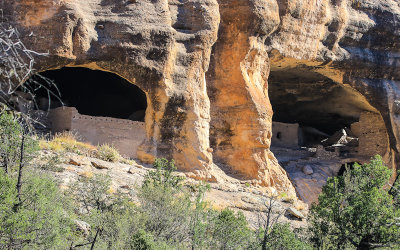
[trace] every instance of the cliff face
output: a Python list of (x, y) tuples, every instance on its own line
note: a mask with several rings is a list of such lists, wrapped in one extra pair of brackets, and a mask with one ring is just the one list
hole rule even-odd
[(286, 173), (270, 150), (272, 133), (272, 118), (285, 122), (294, 122), (335, 131), (343, 126), (360, 121), (361, 113), (369, 112), (378, 116), (374, 129), (383, 133), (383, 141), (378, 147), (385, 160), (393, 170), (399, 161), (400, 117), (399, 49), (400, 23), (400, 6), (397, 1), (387, 0), (352, 1), (348, 0), (143, 0), (42, 0), (20, 0), (0, 4), (6, 21), (18, 29), (27, 47), (38, 52), (48, 52), (49, 56), (36, 58), (36, 69), (42, 71), (66, 67), (86, 67), (115, 73), (141, 88), (147, 94), (146, 137), (137, 154), (142, 161), (150, 162), (156, 157), (174, 158), (182, 169), (201, 179), (215, 180), (215, 163), (227, 173), (242, 179), (250, 179), (262, 185), (293, 193), (294, 189)]

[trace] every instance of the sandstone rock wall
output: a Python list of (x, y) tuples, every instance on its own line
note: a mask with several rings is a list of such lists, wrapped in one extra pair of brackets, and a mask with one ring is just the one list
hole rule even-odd
[[(389, 143), (387, 162), (394, 168), (399, 161), (400, 117), (399, 99), (400, 94), (399, 73), (400, 2), (392, 0), (370, 0), (366, 1), (338, 0), (156, 0), (121, 1), (113, 0), (21, 0), (1, 2), (6, 22), (17, 27), (26, 46), (34, 51), (50, 53), (47, 57), (39, 56), (35, 59), (38, 71), (76, 66), (109, 71), (119, 75), (140, 87), (147, 94), (148, 106), (146, 113), (146, 137), (137, 154), (140, 160), (149, 162), (158, 157), (174, 158), (182, 170), (193, 172), (198, 178), (213, 179), (213, 160), (228, 173), (244, 179), (255, 179), (256, 183), (292, 192), (293, 188), (286, 174), (270, 150), (273, 109), (268, 92), (268, 81), (271, 72), (276, 83), (286, 83), (306, 79), (301, 86), (318, 86), (326, 90), (340, 88), (324, 107), (334, 107), (334, 111), (322, 108), (322, 112), (335, 112), (343, 116), (348, 111), (353, 119), (358, 119), (362, 112), (368, 111), (382, 117), (385, 127), (378, 127), (388, 133)], [(349, 100), (345, 105), (341, 105), (341, 96)], [(332, 93), (325, 91), (327, 97)]]

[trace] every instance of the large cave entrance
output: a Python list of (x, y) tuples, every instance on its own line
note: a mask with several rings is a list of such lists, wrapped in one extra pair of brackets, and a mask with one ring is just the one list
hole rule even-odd
[(272, 66), (268, 86), (269, 96), (273, 111), (271, 149), (280, 164), (287, 172), (295, 187), (300, 198), (309, 204), (317, 200), (318, 194), (315, 190), (320, 190), (325, 183), (327, 178), (341, 173), (343, 164), (350, 162), (357, 162), (364, 163), (376, 154), (384, 155), (387, 151), (389, 143), (385, 125), (381, 116), (366, 100), (363, 96), (348, 86), (337, 83), (328, 78), (305, 67), (288, 68)]
[(300, 131), (298, 144), (301, 146), (314, 147), (321, 143), (321, 141), (328, 138), (338, 131), (345, 129), (348, 133), (352, 124), (359, 121), (362, 112), (375, 110), (362, 98), (360, 94), (350, 88), (340, 85), (325, 77), (319, 74), (305, 70), (301, 70), (293, 69), (288, 71), (278, 70), (272, 71), (269, 80), (269, 96), (274, 112), (273, 121), (276, 122), (290, 124), (298, 124)]
[[(271, 71), (269, 82), (269, 95), (274, 113), (273, 120), (275, 129), (279, 130), (274, 133), (274, 141), (278, 143), (289, 131), (290, 137), (294, 137), (295, 131), (298, 131), (297, 140), (291, 140), (292, 146), (307, 147), (315, 148), (320, 144), (326, 146), (335, 144), (335, 142), (325, 141), (337, 133), (344, 132), (350, 137), (357, 138), (351, 131), (351, 125), (359, 121), (360, 117), (363, 112), (375, 112), (373, 108), (367, 103), (361, 95), (352, 89), (336, 83), (330, 79), (317, 73), (308, 70), (294, 69), (289, 71), (276, 69)], [(341, 144), (338, 138), (337, 144)]]
[[(109, 117), (139, 121), (144, 121), (145, 112), (147, 105), (146, 94), (138, 87), (115, 74), (98, 70), (92, 70), (85, 68), (60, 68), (62, 69), (45, 71), (41, 75), (52, 80), (57, 88), (51, 87), (50, 91), (55, 94), (49, 95), (49, 89), (41, 88), (36, 91), (36, 99), (37, 107), (42, 110), (46, 110), (50, 108), (56, 108), (64, 105), (68, 107), (75, 107), (81, 115)], [(36, 77), (39, 82), (41, 78)]]
[[(34, 99), (24, 103), (32, 103), (30, 110), (33, 114), (37, 114), (46, 126), (46, 133), (56, 134), (61, 132), (70, 131), (78, 135), (81, 140), (96, 145), (106, 144), (113, 145), (124, 155), (132, 158), (136, 158), (138, 148), (146, 138), (145, 119), (147, 104), (147, 95), (140, 88), (115, 74), (98, 70), (75, 67), (66, 67), (61, 69), (45, 71), (38, 75), (32, 77), (27, 83), (34, 92)], [(45, 78), (50, 80), (54, 83), (49, 85)]]

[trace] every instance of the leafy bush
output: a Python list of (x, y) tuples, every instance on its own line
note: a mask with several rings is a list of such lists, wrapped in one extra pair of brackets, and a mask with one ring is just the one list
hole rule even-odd
[(211, 226), (212, 233), (211, 235), (213, 240), (212, 245), (219, 249), (245, 249), (253, 243), (254, 239), (254, 232), (249, 229), (247, 220), (242, 213), (236, 213), (229, 209), (223, 209), (213, 220)]
[(138, 191), (138, 196), (141, 204), (141, 208), (143, 212), (148, 219), (145, 224), (145, 230), (153, 235), (156, 241), (170, 241), (177, 244), (189, 241), (189, 237), (188, 232), (190, 231), (189, 222), (190, 215), (192, 211), (192, 202), (190, 199), (190, 193), (183, 189), (181, 185), (182, 178), (173, 175), (173, 171), (176, 170), (174, 163), (164, 159), (157, 159), (154, 164), (156, 171), (149, 171), (146, 176), (142, 186)]
[(40, 164), (40, 168), (44, 170), (55, 172), (62, 172), (65, 170), (64, 168), (59, 166), (62, 162), (62, 160), (58, 154), (54, 154), (56, 155), (46, 156), (40, 159), (45, 162), (42, 164)]
[(276, 223), (278, 224), (275, 224), (268, 236), (267, 247), (267, 249), (296, 249), (300, 250), (313, 249), (312, 247), (306, 240), (302, 239), (295, 234), (291, 229), (289, 224), (282, 224)]
[(97, 157), (102, 160), (112, 162), (116, 162), (122, 159), (122, 158), (117, 149), (113, 146), (107, 145), (108, 144), (104, 144), (100, 146), (99, 146), (97, 150)]
[(310, 230), (313, 236), (312, 239), (317, 247), (331, 249), (355, 248), (359, 249), (363, 248), (388, 247), (399, 247), (400, 228), (398, 225), (400, 218), (400, 209), (394, 203), (393, 196), (388, 193), (387, 187), (391, 173), (389, 169), (384, 165), (380, 156), (376, 156), (367, 164), (361, 165), (355, 164), (352, 169), (348, 168), (344, 175), (328, 179), (327, 183), (323, 188), (322, 192), (319, 197), (319, 203), (312, 206), (310, 217)]
[(31, 136), (27, 135), (23, 127), (21, 126), (17, 117), (11, 113), (4, 112), (0, 112), (0, 163), (6, 173), (10, 172), (21, 163), (21, 145), (24, 140), (23, 153), (23, 157), (22, 157), (25, 162), (29, 162), (35, 155), (38, 149), (38, 143)]
[(184, 179), (181, 177), (179, 177), (173, 174), (173, 171), (176, 171), (177, 169), (173, 160), (169, 161), (164, 158), (156, 159), (153, 165), (156, 171), (150, 171), (146, 174), (143, 185), (143, 188), (150, 188), (150, 186), (160, 187), (163, 190), (171, 189), (178, 192), (181, 190), (181, 183)]
[(42, 175), (30, 174), (25, 177), (21, 195), (24, 199), (19, 201), (16, 186), (16, 179), (12, 178), (0, 171), (0, 249), (17, 249), (24, 248), (29, 249), (60, 248), (67, 247), (67, 243), (65, 239), (71, 238), (71, 228), (72, 222), (64, 209), (65, 200), (55, 184), (51, 179)]
[(145, 220), (145, 231), (153, 236), (155, 242), (168, 244), (169, 248), (176, 247), (176, 248), (209, 249), (245, 249), (254, 244), (255, 237), (255, 233), (249, 229), (248, 224), (242, 213), (236, 213), (228, 209), (219, 212), (209, 209), (206, 202), (203, 201), (203, 197), (208, 188), (207, 185), (201, 184), (197, 187), (190, 189), (196, 193), (190, 193), (188, 189), (182, 185), (182, 178), (175, 175), (173, 172), (176, 168), (173, 161), (169, 161), (165, 159), (157, 159), (154, 164), (156, 170), (148, 173), (141, 188), (139, 190), (138, 195)]
[(144, 250), (156, 249), (156, 245), (158, 245), (154, 242), (154, 238), (153, 236), (142, 229), (141, 229), (133, 235), (130, 245), (131, 249)]
[(0, 171), (0, 248), (17, 249), (23, 248), (30, 249), (57, 247), (66, 247), (66, 243), (65, 239), (72, 237), (70, 227), (71, 221), (66, 210), (64, 208), (65, 200), (53, 180), (41, 173), (36, 173), (34, 168), (29, 169), (29, 163), (37, 153), (38, 147), (37, 141), (33, 139), (21, 125), (14, 115), (3, 112), (0, 114), (1, 148), (1, 157), (5, 171)]
[(109, 176), (103, 175), (95, 175), (89, 178), (83, 177), (79, 178), (71, 187), (70, 194), (75, 204), (76, 212), (81, 220), (89, 223), (91, 230), (87, 236), (74, 242), (74, 246), (87, 245), (94, 246), (99, 249), (130, 249), (131, 239), (134, 234), (144, 226), (140, 221), (141, 217), (137, 210), (136, 206), (124, 196), (110, 191), (111, 180)]

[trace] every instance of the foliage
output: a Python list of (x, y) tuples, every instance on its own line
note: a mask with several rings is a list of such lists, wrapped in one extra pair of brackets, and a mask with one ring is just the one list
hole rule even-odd
[(172, 173), (177, 169), (173, 160), (169, 161), (164, 158), (156, 159), (153, 165), (156, 171), (149, 171), (145, 177), (143, 188), (159, 187), (163, 190), (177, 191), (179, 192), (181, 188), (181, 183), (183, 179), (182, 177), (178, 177)]
[(133, 235), (130, 245), (131, 249), (144, 250), (152, 249), (156, 249), (157, 244), (155, 243), (154, 238), (153, 236), (142, 229), (141, 229)]
[[(18, 119), (14, 114), (6, 112), (0, 112), (0, 153), (1, 167), (3, 167), (6, 173), (10, 172), (15, 167), (20, 164), (21, 158), (21, 148), (22, 138), (25, 133), (23, 126), (20, 125), (20, 121)], [(25, 161), (29, 162), (38, 150), (38, 145), (37, 141), (33, 139), (29, 136), (26, 135), (24, 143), (24, 157)]]
[(62, 172), (65, 170), (64, 168), (59, 166), (62, 162), (62, 160), (58, 154), (56, 154), (49, 156), (45, 156), (40, 159), (45, 162), (42, 164), (40, 164), (40, 168), (44, 170), (55, 172)]
[(8, 172), (8, 168), (14, 165), (16, 165), (20, 158), (18, 152), (20, 145), (20, 137), (22, 133), (22, 128), (15, 119), (13, 115), (9, 113), (3, 112), (0, 116), (0, 134), (1, 132), (0, 141), (0, 154), (2, 162), (1, 161), (2, 166), (6, 172)]
[(327, 249), (340, 249), (353, 247), (358, 248), (373, 248), (381, 246), (393, 247), (394, 246), (399, 246), (400, 228), (396, 223), (399, 223), (400, 213), (399, 207), (394, 206), (393, 198), (386, 189), (391, 174), (389, 169), (384, 165), (380, 156), (376, 156), (367, 164), (361, 165), (355, 164), (352, 169), (348, 168), (344, 175), (328, 179), (327, 183), (319, 197), (319, 204), (313, 206), (310, 215), (310, 230), (313, 236), (312, 239), (317, 247)]
[(71, 237), (71, 221), (63, 208), (65, 202), (62, 195), (53, 181), (49, 178), (42, 175), (32, 174), (25, 177), (22, 192), (23, 202), (19, 201), (17, 194), (15, 178), (11, 178), (3, 172), (0, 172), (0, 248), (18, 249), (23, 248), (31, 249), (42, 248), (57, 248), (66, 247), (66, 239)]
[(395, 204), (394, 202), (394, 205), (399, 208), (400, 208), (400, 170), (397, 174), (397, 177), (394, 182), (389, 193), (393, 196)]
[(298, 250), (313, 249), (311, 245), (307, 243), (308, 242), (304, 239), (299, 238), (291, 229), (289, 224), (282, 224), (276, 223), (273, 227), (270, 233), (269, 232), (269, 237), (267, 243), (267, 249), (294, 249)]
[(122, 158), (117, 149), (113, 146), (106, 144), (102, 144), (104, 145), (99, 146), (97, 150), (97, 157), (102, 160), (112, 162), (116, 162), (122, 159)]
[(87, 237), (75, 243), (75, 246), (80, 245), (93, 245), (100, 249), (125, 249), (129, 242), (130, 235), (134, 233), (139, 222), (136, 222), (137, 216), (135, 207), (133, 203), (129, 202), (126, 198), (110, 192), (110, 188), (111, 180), (109, 176), (103, 175), (95, 175), (90, 178), (81, 177), (71, 186), (71, 195), (75, 203), (75, 207), (80, 209), (76, 212), (81, 220), (90, 224), (92, 230)]
[(192, 208), (192, 202), (190, 199), (190, 193), (182, 189), (181, 183), (182, 178), (176, 176), (172, 173), (176, 168), (173, 162), (163, 159), (157, 159), (154, 164), (156, 170), (148, 172), (145, 178), (142, 186), (138, 191), (138, 195), (141, 205), (142, 212), (149, 218), (145, 224), (145, 230), (153, 235), (157, 241), (169, 241), (178, 244), (189, 240), (188, 231), (189, 233), (189, 220)]
[(212, 228), (213, 246), (215, 246), (219, 249), (244, 249), (251, 244), (254, 236), (253, 232), (248, 228), (248, 224), (246, 219), (242, 213), (236, 213), (229, 209), (224, 209), (215, 217), (213, 223)]
[(32, 138), (20, 124), (21, 120), (18, 120), (14, 114), (3, 112), (0, 115), (0, 122), (1, 140), (0, 148), (4, 171), (0, 171), (0, 248), (6, 248), (11, 249), (18, 248), (35, 248), (58, 247), (65, 246), (65, 239), (70, 237), (70, 222), (68, 214), (64, 208), (66, 202), (55, 183), (48, 177), (40, 173), (36, 173), (33, 168), (29, 171), (25, 171), (38, 149), (38, 142)]
[(157, 159), (154, 164), (156, 170), (148, 173), (138, 194), (140, 200), (142, 212), (148, 220), (145, 221), (145, 231), (153, 236), (154, 241), (158, 243), (165, 243), (170, 247), (200, 249), (245, 249), (253, 244), (254, 236), (254, 232), (249, 229), (248, 224), (243, 214), (234, 212), (228, 209), (219, 212), (209, 209), (207, 204), (204, 200), (204, 193), (210, 188), (207, 185), (201, 184), (191, 189), (194, 193), (190, 193), (188, 189), (182, 186), (182, 178), (175, 175), (173, 172), (176, 168), (173, 161), (170, 162), (165, 159)]
[(266, 208), (265, 212), (259, 215), (259, 223), (260, 227), (257, 231), (257, 240), (256, 247), (260, 246), (261, 250), (274, 249), (312, 249), (312, 247), (308, 240), (309, 239), (302, 239), (295, 233), (291, 230), (288, 224), (283, 224), (279, 223), (279, 219), (286, 213), (287, 209), (277, 209), (281, 212), (276, 212), (276, 210), (279, 205), (278, 200), (285, 200), (282, 198), (287, 198), (288, 196), (285, 192), (279, 195), (275, 193), (269, 197), (265, 203)]

